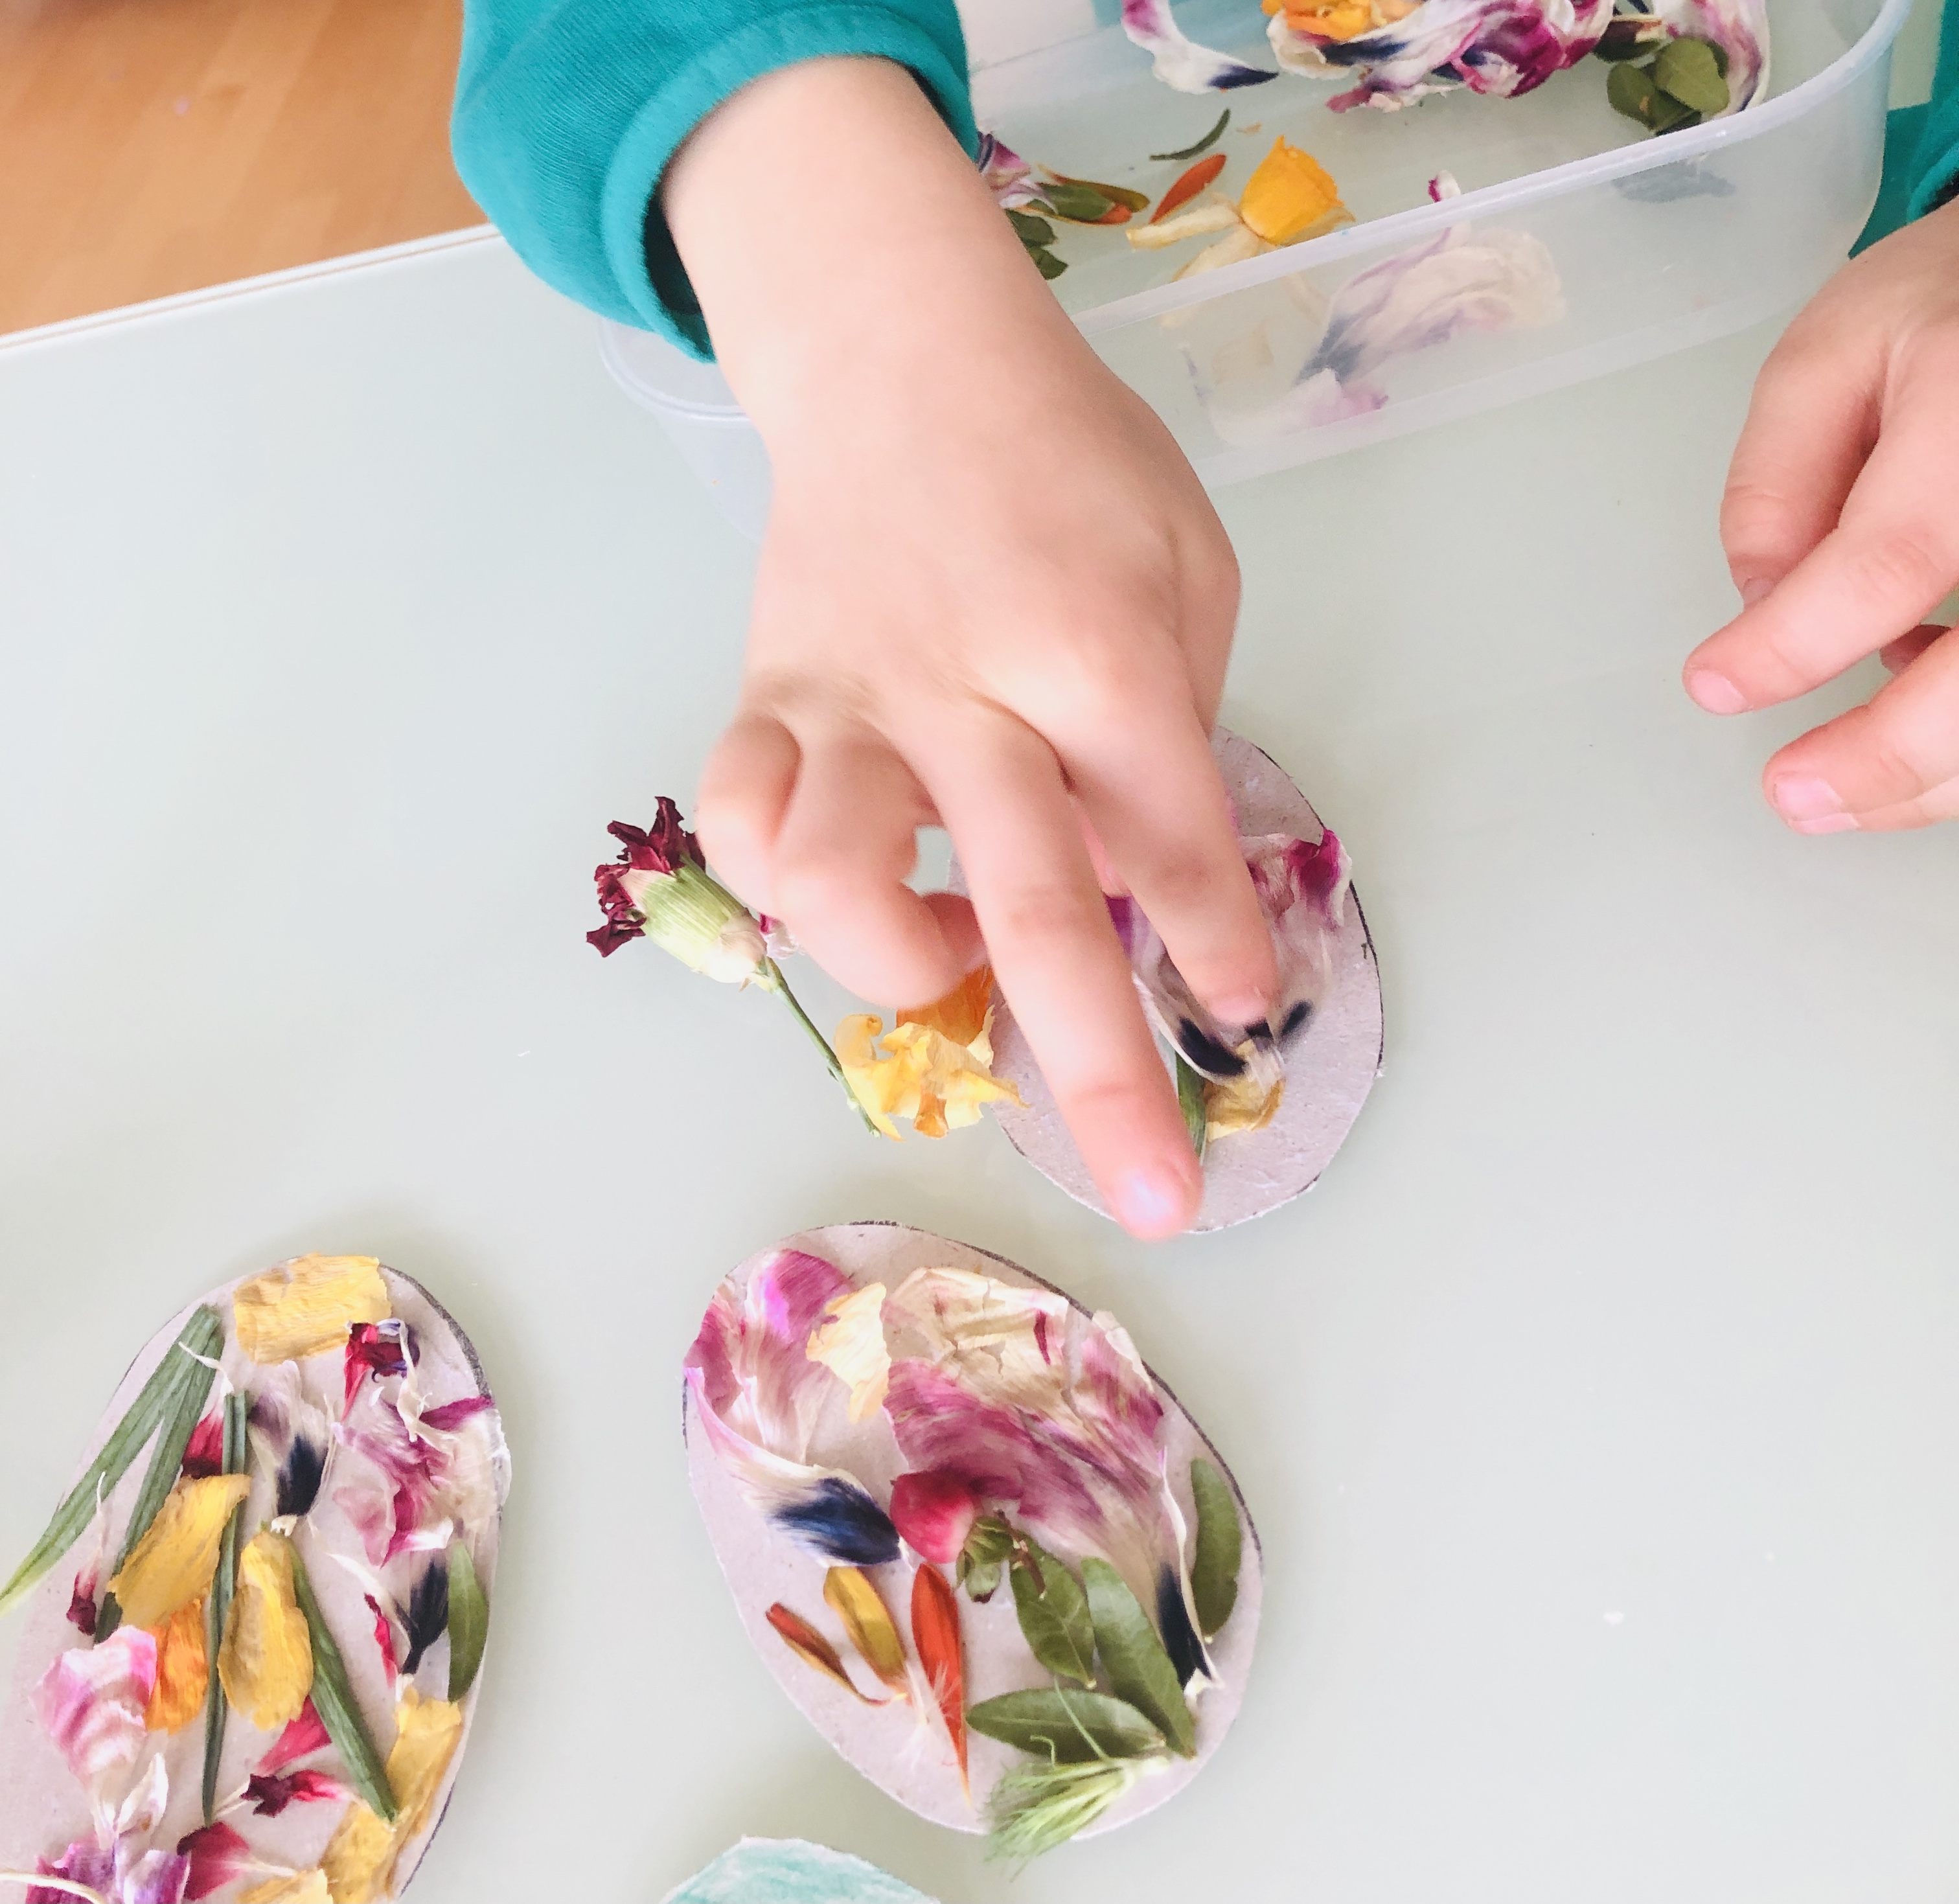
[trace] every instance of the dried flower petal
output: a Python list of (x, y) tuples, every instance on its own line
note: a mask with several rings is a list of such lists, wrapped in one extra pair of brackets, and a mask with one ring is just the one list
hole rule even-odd
[(951, 1744), (960, 1773), (962, 1790), (970, 1801), (963, 1653), (957, 1597), (952, 1588), (934, 1564), (922, 1564), (913, 1577), (911, 1611), (913, 1645)]
[(1157, 224), (1212, 183), (1222, 172), (1227, 163), (1227, 155), (1218, 152), (1202, 159), (1192, 165), (1167, 188), (1148, 222)]
[(154, 1520), (108, 1584), (129, 1623), (151, 1629), (160, 1626), (181, 1607), (207, 1592), (216, 1568), (222, 1537), (234, 1511), (249, 1490), (249, 1481), (244, 1475), (221, 1475), (177, 1481)]
[(1189, 205), (1161, 220), (1134, 227), (1126, 234), (1132, 246), (1144, 249), (1166, 248), (1188, 237), (1241, 229), (1237, 209), (1221, 195), (1205, 192)]
[(1206, 1143), (1227, 1137), (1259, 1131), (1271, 1124), (1284, 1098), (1284, 1075), (1266, 1080), (1251, 1065), (1255, 1051), (1249, 1040), (1238, 1048), (1237, 1055), (1246, 1061), (1246, 1068), (1235, 1079), (1202, 1081)]
[(145, 1742), (145, 1710), (155, 1684), (157, 1650), (154, 1638), (141, 1628), (126, 1626), (94, 1648), (71, 1649), (59, 1655), (36, 1683), (30, 1699), (46, 1733), (62, 1754), (72, 1773), (92, 1794), (98, 1796), (112, 1778), (133, 1766)]
[(851, 1293), (854, 1285), (833, 1265), (805, 1252), (779, 1250), (756, 1269), (741, 1292), (725, 1280), (716, 1290), (685, 1364), (701, 1426), (722, 1464), (745, 1498), (787, 1535), (836, 1563), (868, 1566), (896, 1558), (898, 1538), (887, 1515), (852, 1476), (810, 1465), (805, 1458), (817, 1417), (832, 1391), (829, 1372), (807, 1353), (808, 1340), (833, 1299)]
[(239, 1347), (253, 1362), (268, 1366), (344, 1347), (355, 1323), (381, 1322), (390, 1314), (389, 1299), (377, 1259), (370, 1257), (307, 1255), (241, 1283), (233, 1296), (234, 1325)]
[(1193, 93), (1258, 84), (1277, 77), (1189, 41), (1174, 21), (1169, 0), (1123, 0), (1122, 18), (1124, 31), (1131, 41), (1152, 54), (1154, 77), (1177, 90)]
[(859, 1568), (833, 1566), (826, 1572), (824, 1599), (843, 1623), (850, 1642), (878, 1678), (900, 1697), (905, 1695), (908, 1677), (906, 1656), (902, 1640), (874, 1584)]
[(329, 1735), (310, 1697), (307, 1698), (297, 1715), (287, 1724), (277, 1741), (260, 1760), (256, 1769), (264, 1775), (278, 1772), (299, 1760), (325, 1747), (329, 1742)]
[(767, 955), (760, 925), (746, 907), (708, 873), (695, 836), (684, 829), (674, 801), (662, 796), (654, 827), (649, 831), (616, 821), (607, 829), (622, 845), (618, 860), (595, 868), (594, 881), (606, 923), (586, 936), (604, 957), (635, 937), (647, 937), (691, 969), (725, 982), (767, 982)]
[(818, 1631), (785, 1604), (776, 1603), (767, 1610), (766, 1620), (789, 1648), (808, 1665), (844, 1687), (864, 1705), (884, 1704), (862, 1692), (851, 1679), (834, 1646)]
[(152, 1693), (146, 1708), (145, 1723), (149, 1731), (170, 1734), (180, 1730), (202, 1711), (208, 1690), (210, 1666), (207, 1646), (205, 1602), (202, 1598), (186, 1602), (161, 1624), (150, 1629), (157, 1645), (157, 1669)]
[(240, 1893), (237, 1904), (332, 1904), (332, 1895), (325, 1871), (317, 1866), (310, 1871), (272, 1878)]
[(422, 1699), (411, 1683), (403, 1686), (396, 1712), (397, 1736), (386, 1761), (386, 1779), (397, 1804), (397, 1817), (391, 1829), (361, 1801), (351, 1805), (319, 1861), (335, 1904), (377, 1904), (392, 1894), (394, 1868), (399, 1855), (427, 1827), (462, 1734), (464, 1718), (460, 1704)]
[(313, 1685), (314, 1662), (308, 1626), (295, 1595), (292, 1551), (289, 1543), (277, 1534), (262, 1531), (242, 1549), (231, 1614), (220, 1653), (218, 1669), (227, 1699), (258, 1730), (271, 1731), (285, 1727), (300, 1715)]
[(949, 1565), (958, 1560), (983, 1505), (971, 1485), (960, 1475), (927, 1471), (900, 1474), (893, 1482), (891, 1514), (903, 1540), (927, 1561)]
[(1249, 179), (1240, 198), (1240, 215), (1247, 227), (1271, 245), (1294, 243), (1312, 233), (1351, 221), (1351, 214), (1341, 202), (1334, 179), (1310, 154), (1291, 144), (1281, 135)]
[(847, 1415), (852, 1423), (861, 1422), (881, 1409), (887, 1384), (890, 1358), (884, 1341), (881, 1312), (886, 1293), (883, 1284), (875, 1282), (833, 1298), (808, 1338), (805, 1351), (809, 1360), (824, 1365), (850, 1389)]
[(327, 1772), (305, 1769), (281, 1774), (254, 1774), (247, 1781), (244, 1796), (258, 1816), (278, 1816), (294, 1803), (312, 1803), (344, 1801), (354, 1795), (350, 1784)]
[(223, 1468), (224, 1414), (221, 1408), (201, 1418), (186, 1445), (180, 1471), (183, 1475), (197, 1479), (220, 1474)]
[(189, 1868), (184, 1896), (188, 1901), (202, 1899), (240, 1877), (253, 1861), (251, 1849), (245, 1839), (231, 1826), (221, 1820), (208, 1823), (179, 1839), (176, 1851), (186, 1859)]
[(957, 1043), (914, 1015), (884, 1033), (881, 1017), (854, 1014), (841, 1021), (833, 1041), (837, 1058), (854, 1095), (875, 1126), (886, 1136), (897, 1138), (896, 1118), (910, 1119), (917, 1134), (935, 1137), (977, 1122), (983, 1104), (1002, 1100), (1021, 1103), (1017, 1087), (992, 1075), (990, 1041), (984, 1030), (969, 1044)]

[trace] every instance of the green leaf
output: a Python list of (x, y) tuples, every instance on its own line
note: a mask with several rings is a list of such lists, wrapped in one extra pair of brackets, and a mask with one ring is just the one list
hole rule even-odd
[(1701, 122), (1702, 114), (1664, 93), (1656, 93), (1653, 118), (1655, 135), (1691, 129)]
[(1005, 1519), (996, 1515), (986, 1515), (975, 1520), (957, 1557), (955, 1582), (976, 1603), (984, 1604), (999, 1588), (1005, 1563), (1014, 1551), (1018, 1537)]
[(1078, 223), (1097, 223), (1113, 208), (1116, 202), (1098, 189), (1068, 181), (1041, 186), (1041, 196), (1046, 206), (1059, 217)]
[(447, 1696), (451, 1702), (460, 1701), (468, 1691), (478, 1671), (486, 1642), (489, 1617), (487, 1603), (467, 1546), (459, 1540), (452, 1543), (448, 1555), (449, 1633), (451, 1649)]
[(1024, 1534), (1022, 1552), (1016, 1553), (1012, 1566), (1011, 1585), (1021, 1629), (1037, 1661), (1050, 1672), (1091, 1687), (1094, 1683), (1094, 1631), (1084, 1590), (1065, 1565)]
[[(1081, 189), (1100, 195), (1111, 205), (1125, 205), (1132, 214), (1148, 209), (1151, 202), (1148, 194), (1135, 189), (1092, 179), (1053, 174), (1059, 186)], [(1051, 188), (1042, 187), (1044, 195), (1051, 196)]]
[(1645, 66), (1621, 63), (1612, 66), (1608, 78), (1606, 92), (1608, 102), (1617, 112), (1650, 126), (1653, 106), (1659, 92), (1649, 72)]
[[(206, 1639), (208, 1672), (202, 1794), (203, 1817), (207, 1825), (215, 1820), (217, 1782), (227, 1709), (221, 1677), (216, 1668), (235, 1588), (237, 1553), (243, 1513), (242, 1502), (224, 1530), (206, 1607)], [(247, 1472), (249, 1446), (246, 1430), (249, 1408), (249, 1396), (236, 1391), (225, 1398), (221, 1472), (230, 1475)]]
[(1208, 1141), (1208, 1113), (1203, 1077), (1190, 1066), (1180, 1052), (1175, 1053), (1176, 1080), (1180, 1106), (1196, 1158), (1202, 1161), (1206, 1153)]
[(1705, 117), (1726, 111), (1730, 100), (1729, 90), (1717, 62), (1716, 49), (1708, 42), (1692, 37), (1672, 40), (1659, 51), (1651, 70), (1653, 80), (1660, 91)]
[(1114, 1568), (1100, 1558), (1091, 1556), (1083, 1561), (1083, 1577), (1098, 1651), (1112, 1690), (1157, 1725), (1179, 1755), (1192, 1757), (1195, 1750), (1195, 1726), (1176, 1673), (1157, 1632), (1135, 1597)]
[(224, 1325), (215, 1311), (202, 1306), (194, 1312), (90, 1466), (61, 1503), (40, 1539), (0, 1591), (0, 1614), (11, 1610), (53, 1566), (88, 1526), (96, 1512), (99, 1495), (113, 1489), (175, 1404), (179, 1389), (201, 1378), (207, 1391), (211, 1372), (191, 1357), (215, 1357), (223, 1346)]
[(1050, 1687), (1014, 1693), (980, 1702), (969, 1709), (967, 1722), (972, 1729), (1052, 1763), (1083, 1763), (1104, 1759), (1133, 1759), (1160, 1752), (1164, 1743), (1161, 1733), (1127, 1702), (1097, 1692)]
[(1242, 1557), (1242, 1529), (1236, 1495), (1221, 1473), (1212, 1463), (1200, 1457), (1192, 1461), (1189, 1475), (1197, 1520), (1191, 1588), (1199, 1623), (1205, 1638), (1210, 1639), (1224, 1626), (1235, 1607)]
[(1231, 113), (1228, 107), (1210, 130), (1195, 144), (1179, 151), (1149, 154), (1150, 159), (1157, 161), (1171, 161), (1187, 160), (1199, 156), (1218, 141), (1230, 123)]
[[(113, 1578), (149, 1528), (179, 1477), (185, 1452), (201, 1417), (216, 1371), (187, 1357), (183, 1358), (188, 1373), (179, 1381), (163, 1420), (110, 1576)], [(113, 1594), (105, 1591), (97, 1622), (95, 1637), (98, 1643), (114, 1633), (121, 1623), (122, 1610)], [(221, 1323), (219, 1346), (223, 1346)]]
[(311, 1696), (315, 1707), (357, 1794), (385, 1823), (394, 1823), (398, 1807), (381, 1757), (369, 1734), (350, 1685), (342, 1656), (322, 1613), (298, 1551), (290, 1543), (295, 1597), (308, 1625), (315, 1669)]
[(1023, 243), (1030, 248), (1052, 243), (1056, 236), (1053, 227), (1044, 219), (1013, 208), (1008, 208), (1005, 214)]
[(1028, 252), (1043, 279), (1052, 281), (1064, 274), (1068, 268), (1067, 262), (1044, 247), (1031, 247)]

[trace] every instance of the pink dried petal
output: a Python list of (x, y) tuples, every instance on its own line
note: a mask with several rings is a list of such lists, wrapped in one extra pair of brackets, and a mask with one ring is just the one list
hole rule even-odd
[(903, 1473), (894, 1480), (890, 1513), (902, 1539), (926, 1560), (943, 1565), (955, 1561), (983, 1505), (970, 1483), (958, 1475), (941, 1471)]
[(290, 1722), (275, 1742), (259, 1761), (256, 1770), (262, 1774), (275, 1773), (301, 1758), (327, 1746), (330, 1737), (310, 1698), (295, 1718)]
[(220, 1820), (193, 1831), (179, 1840), (176, 1851), (187, 1864), (187, 1877), (183, 1895), (186, 1900), (200, 1900), (241, 1876), (254, 1861), (251, 1849), (244, 1838), (233, 1826)]
[(352, 1788), (343, 1780), (326, 1772), (306, 1769), (282, 1775), (254, 1775), (248, 1782), (244, 1795), (258, 1816), (278, 1816), (292, 1803), (316, 1803), (343, 1801), (352, 1796)]
[(78, 1780), (96, 1797), (111, 1776), (133, 1766), (144, 1744), (144, 1711), (154, 1687), (157, 1645), (153, 1636), (140, 1628), (123, 1627), (97, 1647), (65, 1651), (51, 1664), (33, 1689), (32, 1702), (42, 1725)]

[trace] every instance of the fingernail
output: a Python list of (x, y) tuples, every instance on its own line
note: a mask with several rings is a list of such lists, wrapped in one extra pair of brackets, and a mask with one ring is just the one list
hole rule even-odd
[(1693, 671), (1688, 677), (1687, 687), (1691, 696), (1705, 711), (1719, 715), (1731, 715), (1746, 711), (1748, 703), (1732, 681), (1717, 671), (1703, 668)]
[(1774, 585), (1770, 579), (1762, 577), (1752, 577), (1739, 584), (1739, 592), (1745, 608), (1751, 606), (1771, 591)]
[(1127, 1174), (1116, 1186), (1116, 1211), (1124, 1226), (1138, 1236), (1149, 1237), (1171, 1234), (1185, 1226), (1189, 1195), (1184, 1184), (1167, 1173), (1141, 1169)]
[(1248, 992), (1221, 1001), (1214, 1008), (1214, 1014), (1224, 1023), (1242, 1028), (1257, 1026), (1268, 1016), (1269, 1001), (1262, 993)]
[[(1770, 790), (1771, 801), (1780, 813), (1789, 822), (1818, 822), (1827, 818), (1853, 825), (1856, 823), (1844, 812), (1845, 802), (1828, 782), (1815, 776), (1786, 776), (1774, 780)], [(1840, 824), (1825, 830), (1842, 830)]]
[(1859, 823), (1855, 815), (1846, 813), (1837, 813), (1808, 820), (1792, 820), (1789, 823), (1792, 831), (1806, 835), (1820, 835), (1858, 830)]

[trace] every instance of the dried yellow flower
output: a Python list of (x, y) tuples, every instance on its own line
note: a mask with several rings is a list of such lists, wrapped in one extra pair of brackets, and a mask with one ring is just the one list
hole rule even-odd
[(313, 1661), (308, 1623), (295, 1598), (291, 1550), (282, 1536), (262, 1531), (240, 1553), (236, 1590), (220, 1652), (219, 1671), (227, 1698), (252, 1725), (262, 1731), (277, 1731), (299, 1715), (313, 1687)]
[(236, 1335), (240, 1347), (255, 1363), (268, 1366), (344, 1347), (352, 1324), (385, 1320), (391, 1312), (389, 1295), (376, 1258), (308, 1255), (273, 1268), (240, 1284), (233, 1298)]
[(206, 1593), (215, 1571), (222, 1534), (235, 1509), (249, 1492), (249, 1481), (241, 1474), (179, 1479), (150, 1525), (109, 1583), (129, 1624), (148, 1628), (159, 1627), (188, 1602)]
[(274, 1878), (240, 1893), (237, 1904), (332, 1904), (332, 1896), (325, 1871), (317, 1867), (310, 1871)]
[[(1249, 1064), (1237, 1078), (1228, 1081), (1206, 1081), (1204, 1090), (1207, 1141), (1262, 1129), (1272, 1122), (1283, 1098), (1284, 1077), (1275, 1078), (1268, 1090), (1259, 1082)], [(1249, 1057), (1253, 1049), (1249, 1042), (1239, 1047), (1239, 1055)]]
[(160, 1626), (148, 1630), (157, 1642), (157, 1664), (153, 1690), (144, 1713), (144, 1725), (149, 1731), (170, 1734), (180, 1730), (204, 1709), (210, 1671), (206, 1632), (206, 1600), (202, 1596), (184, 1604)]
[(404, 1686), (396, 1715), (398, 1733), (386, 1764), (389, 1782), (398, 1807), (396, 1823), (390, 1829), (360, 1800), (350, 1804), (321, 1858), (334, 1904), (376, 1904), (392, 1895), (394, 1866), (399, 1857), (427, 1826), (462, 1734), (463, 1710), (458, 1702), (422, 1699), (411, 1683)]
[(825, 1365), (850, 1388), (847, 1417), (853, 1423), (867, 1418), (881, 1407), (887, 1388), (891, 1359), (885, 1345), (881, 1315), (886, 1290), (882, 1283), (872, 1283), (834, 1298), (826, 1307), (824, 1318), (812, 1331), (805, 1346), (808, 1359)]
[(1249, 179), (1240, 196), (1239, 214), (1246, 226), (1259, 237), (1275, 246), (1289, 243), (1352, 220), (1332, 176), (1309, 154), (1281, 136)]

